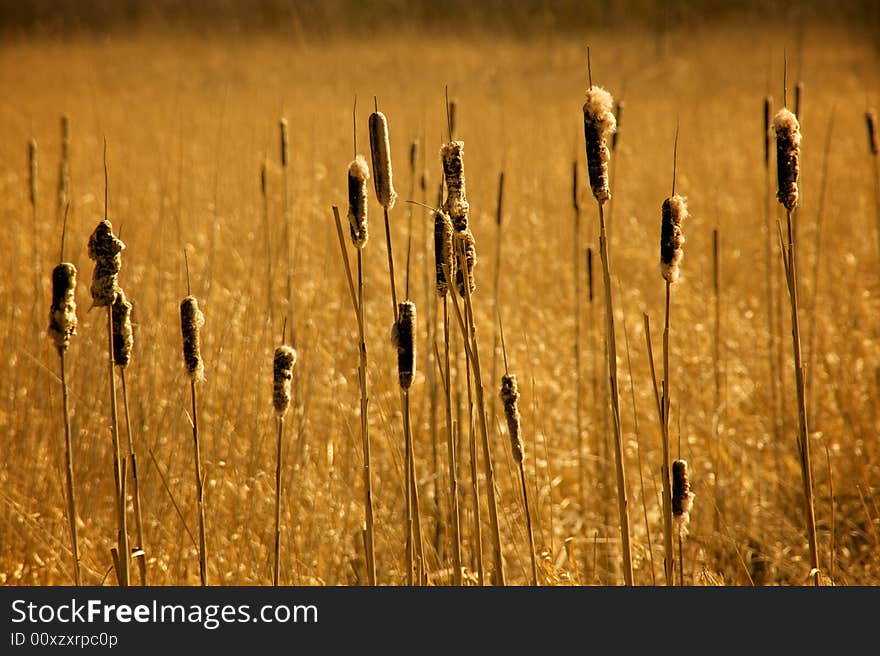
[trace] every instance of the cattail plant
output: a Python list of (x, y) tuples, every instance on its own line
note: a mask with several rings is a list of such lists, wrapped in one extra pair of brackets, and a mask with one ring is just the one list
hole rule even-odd
[(38, 196), (38, 150), (36, 140), (32, 137), (28, 143), (28, 188), (32, 219), (32, 237), (33, 245), (32, 249), (34, 296), (33, 314), (34, 320), (38, 322), (38, 310), (42, 288), (41, 281), (41, 264), (39, 260), (39, 230), (37, 204)]
[[(81, 585), (79, 546), (76, 516), (76, 499), (68, 389), (66, 377), (65, 356), (72, 338), (76, 334), (77, 322), (75, 294), (77, 274), (76, 268), (72, 263), (62, 262), (54, 268), (52, 275), (52, 301), (50, 309), (48, 333), (55, 345), (59, 357), (64, 419), (67, 508), (73, 557), (75, 586)], [(62, 238), (62, 261), (63, 259), (63, 236)]]
[(581, 287), (582, 283), (581, 274), (581, 212), (579, 190), (580, 183), (578, 173), (578, 164), (576, 158), (572, 163), (572, 200), (573, 218), (573, 272), (575, 281), (574, 290), (574, 338), (573, 342), (575, 379), (575, 416), (576, 438), (575, 444), (578, 473), (578, 498), (582, 511), (586, 506), (586, 481), (583, 442), (583, 421), (582, 417), (583, 399), (581, 349), (581, 322), (582, 312)]
[(672, 462), (672, 494), (671, 505), (675, 531), (678, 540), (679, 560), (679, 579), (680, 585), (684, 585), (682, 549), (683, 540), (687, 536), (691, 509), (694, 496), (690, 486), (688, 472), (688, 464), (686, 460), (679, 459)]
[(201, 353), (201, 329), (206, 322), (197, 300), (187, 288), (188, 294), (180, 303), (180, 313), (184, 364), (190, 381), (192, 415), (191, 417), (194, 453), (194, 468), (196, 480), (197, 502), (199, 518), (199, 568), (201, 585), (207, 585), (207, 557), (203, 479), (198, 422), (197, 393), (197, 383), (204, 381), (204, 365)]
[(610, 93), (599, 87), (593, 87), (591, 79), (583, 109), (587, 165), (591, 190), (597, 202), (599, 217), (599, 237), (605, 292), (607, 361), (609, 369), (609, 388), (614, 429), (618, 506), (625, 585), (633, 585), (633, 580), (626, 479), (622, 436), (621, 432), (613, 304), (611, 289), (611, 277), (604, 206), (611, 196), (609, 185), (608, 166), (610, 155), (608, 140), (616, 129), (616, 120), (612, 111), (613, 99)]
[(660, 401), (660, 416), (662, 439), (662, 478), (664, 517), (664, 535), (665, 551), (664, 568), (667, 585), (674, 584), (674, 566), (671, 489), (669, 423), (671, 389), (669, 359), (671, 287), (679, 278), (685, 240), (682, 230), (682, 224), (688, 216), (686, 201), (682, 196), (675, 194), (675, 167), (677, 156), (678, 131), (676, 130), (673, 161), (672, 195), (663, 202), (661, 210), (660, 265), (661, 275), (665, 282), (665, 304), (662, 361), (663, 365), (663, 374)]
[(71, 139), (69, 118), (66, 114), (61, 116), (60, 122), (62, 139), (61, 156), (59, 164), (57, 210), (60, 215), (68, 203), (70, 174), (70, 147)]
[(508, 433), (511, 445), (511, 452), (519, 471), (523, 497), (530, 551), (532, 582), (534, 586), (538, 586), (538, 575), (533, 531), (529, 505), (528, 492), (525, 475), (524, 462), (525, 456), (521, 433), (521, 418), (518, 406), (519, 393), (516, 375), (506, 372), (501, 379), (500, 395), (508, 429)]
[(112, 307), (120, 290), (116, 280), (122, 265), (121, 253), (126, 245), (113, 234), (112, 225), (108, 219), (109, 181), (109, 173), (107, 163), (107, 145), (105, 140), (104, 144), (105, 208), (104, 218), (96, 227), (88, 241), (88, 255), (95, 263), (91, 287), (93, 307), (107, 307), (107, 322), (110, 404), (114, 459), (114, 471), (116, 492), (117, 528), (117, 548), (116, 557), (118, 561), (117, 576), (119, 584), (123, 586), (129, 586), (129, 565), (130, 553), (128, 545), (125, 490), (125, 477), (122, 471), (123, 463), (120, 450), (115, 377), (115, 359), (113, 339), (113, 318)]
[(812, 569), (810, 573), (815, 585), (819, 585), (819, 559), (812, 480), (812, 469), (806, 408), (806, 392), (800, 335), (795, 234), (792, 215), (798, 203), (799, 189), (799, 166), (801, 133), (797, 117), (784, 106), (774, 117), (773, 125), (776, 141), (777, 171), (777, 199), (786, 211), (787, 244), (783, 239), (780, 229), (780, 239), (782, 243), (784, 269), (790, 300), (796, 389), (798, 408), (798, 443), (805, 497), (805, 511)]
[(450, 511), (452, 528), (453, 584), (458, 586), (462, 584), (461, 527), (458, 497), (458, 485), (455, 441), (452, 414), (449, 317), (448, 312), (448, 299), (449, 285), (447, 273), (453, 271), (453, 228), (449, 216), (441, 209), (437, 209), (433, 212), (434, 228), (435, 283), (436, 294), (442, 300), (444, 337), (444, 354), (443, 359), (445, 418), (447, 438), (447, 451), (450, 491)]
[[(443, 208), (450, 217), (454, 231), (453, 245), (454, 251), (456, 289), (465, 301), (465, 311), (462, 316), (458, 311), (457, 299), (452, 295), (466, 347), (466, 371), (473, 371), (474, 381), (474, 393), (477, 403), (477, 420), (481, 436), (490, 525), (492, 531), (494, 558), (494, 584), (505, 586), (505, 575), (495, 488), (495, 477), (491, 454), (487, 417), (476, 337), (475, 321), (471, 296), (476, 290), (474, 271), (476, 263), (476, 243), (468, 221), (469, 205), (466, 196), (466, 180), (463, 161), (464, 143), (453, 139), (452, 116), (448, 116), (450, 141), (443, 145), (440, 152), (447, 192)], [(447, 279), (451, 279), (452, 271), (447, 269)], [(475, 515), (479, 504), (475, 498)], [(471, 373), (467, 373), (469, 382)]]
[(397, 318), (392, 329), (392, 345), (397, 349), (398, 379), (401, 391), (403, 424), (405, 443), (407, 530), (406, 547), (409, 566), (407, 577), (408, 584), (412, 584), (414, 580), (421, 584), (424, 580), (425, 565), (422, 541), (420, 507), (411, 426), (409, 393), (415, 376), (416, 352), (416, 305), (411, 301), (402, 301), (398, 307)]
[(114, 361), (119, 370), (121, 382), (128, 451), (133, 488), (133, 497), (137, 543), (133, 550), (137, 560), (141, 585), (147, 584), (142, 511), (136, 454), (133, 444), (133, 440), (126, 380), (126, 371), (131, 359), (133, 347), (132, 314), (132, 304), (128, 300), (121, 287), (112, 306)]
[(275, 532), (274, 555), (273, 584), (278, 587), (280, 578), (281, 492), (282, 452), (284, 425), (284, 418), (291, 404), (293, 371), (297, 356), (296, 350), (287, 345), (282, 345), (275, 349), (273, 361), (273, 404), (276, 416), (277, 430), (277, 439), (275, 485)]
[(283, 238), (285, 249), (287, 271), (286, 276), (286, 298), (290, 317), (291, 335), (292, 344), (296, 345), (296, 334), (294, 318), (293, 291), (293, 258), (291, 242), (292, 237), (291, 220), (289, 205), (289, 185), (288, 181), (289, 153), (288, 120), (283, 116), (279, 121), (280, 153), (280, 158), (282, 170), (282, 204)]
[(362, 155), (358, 155), (350, 163), (348, 169), (348, 196), (349, 200), (348, 215), (351, 239), (356, 248), (361, 249), (366, 245), (369, 236), (368, 225), (367, 181), (370, 176), (366, 160)]
[[(504, 171), (499, 172), (496, 211), (496, 240), (493, 289), (493, 304), (494, 314), (498, 314), (500, 307), (500, 282), (502, 245), (503, 237), (502, 221), (503, 211)], [(497, 368), (499, 345), (498, 327), (494, 325), (493, 340), (491, 380), (497, 380)], [(495, 427), (497, 418), (496, 412), (497, 404), (493, 403), (491, 407), (491, 418), (490, 425)]]

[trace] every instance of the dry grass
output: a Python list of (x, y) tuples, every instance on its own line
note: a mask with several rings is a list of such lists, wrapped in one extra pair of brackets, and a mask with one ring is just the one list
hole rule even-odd
[[(387, 265), (379, 243), (365, 250), (369, 404), (359, 405), (359, 346), (330, 206), (346, 203), (346, 168), (352, 157), (351, 99), (379, 97), (389, 118), (391, 161), (404, 162), (411, 139), (423, 136), (432, 185), (442, 177), (437, 148), (448, 136), (443, 90), (447, 82), (457, 101), (456, 136), (467, 143), (469, 225), (488, 263), (496, 250), (497, 171), (505, 172), (504, 244), (500, 288), (509, 361), (516, 363), (535, 544), (542, 582), (623, 583), (614, 488), (593, 472), (614, 471), (605, 463), (602, 331), (582, 340), (583, 381), (598, 379), (600, 395), (582, 388), (586, 500), (579, 499), (573, 306), (571, 159), (577, 153), (584, 172), (580, 109), (586, 87), (583, 42), (564, 39), (456, 41), (388, 35), (379, 49), (343, 40), (303, 47), (259, 36), (187, 39), (142, 33), (127, 40), (9, 41), (0, 47), (0, 89), (16, 101), (0, 104), (0, 291), (3, 302), (0, 389), (0, 583), (65, 584), (73, 580), (66, 498), (62, 396), (55, 347), (45, 335), (45, 311), (52, 297), (47, 275), (40, 278), (40, 327), (33, 326), (33, 247), (47, 273), (58, 261), (57, 166), (61, 152), (60, 115), (71, 117), (66, 259), (88, 276), (87, 238), (103, 212), (102, 137), (112, 144), (111, 220), (127, 246), (121, 279), (136, 304), (133, 359), (127, 369), (132, 427), (144, 455), (138, 471), (150, 584), (200, 582), (189, 382), (181, 363), (178, 306), (186, 281), (181, 251), (188, 246), (193, 285), (208, 321), (201, 334), (206, 379), (198, 385), (198, 420), (204, 481), (208, 582), (261, 585), (272, 579), (276, 440), (270, 363), (284, 317), (280, 307), (267, 322), (267, 276), (281, 292), (287, 275), (277, 123), (281, 111), (289, 121), (289, 211), (297, 242), (290, 284), (297, 313), (298, 391), (287, 416), (281, 485), (282, 571), (290, 584), (366, 583), (361, 415), (369, 420), (377, 577), (380, 583), (402, 582), (407, 566), (402, 542), (406, 469), (395, 351), (389, 340)], [(669, 193), (669, 134), (681, 120), (677, 190), (689, 200), (687, 260), (675, 289), (675, 334), (669, 359), (675, 390), (670, 411), (671, 458), (686, 459), (695, 500), (682, 562), (684, 582), (804, 584), (811, 569), (795, 435), (797, 421), (790, 349), (784, 351), (781, 435), (777, 440), (767, 375), (763, 149), (761, 103), (767, 93), (781, 99), (782, 47), (795, 36), (769, 29), (694, 31), (656, 62), (653, 36), (610, 32), (591, 41), (593, 78), (626, 102), (626, 122), (616, 149), (611, 247), (618, 321), (628, 326), (643, 478), (628, 479), (630, 508), (646, 507), (655, 560), (663, 559), (659, 484), (661, 449), (640, 315), (662, 316), (665, 298), (657, 274), (658, 202)], [(798, 70), (807, 91), (798, 221), (799, 269), (812, 270), (824, 126), (836, 104), (818, 296), (809, 277), (800, 279), (802, 318), (817, 331), (810, 418), (818, 546), (826, 582), (833, 534), (835, 584), (880, 584), (880, 411), (878, 266), (872, 171), (865, 133), (866, 90), (878, 88), (877, 54), (857, 38), (809, 25)], [(110, 548), (117, 540), (106, 371), (106, 317), (78, 286), (79, 333), (65, 355), (77, 489), (78, 531), (84, 583), (112, 582)], [(506, 578), (516, 585), (532, 580), (519, 473), (497, 425), (489, 426)], [(724, 371), (717, 445), (713, 445), (712, 227), (724, 235), (722, 298)], [(422, 309), (424, 267), (435, 267), (427, 213), (415, 212), (411, 297), (419, 302), (420, 330), (444, 312)], [(416, 463), (432, 461), (426, 364), (418, 369), (409, 392)], [(488, 356), (494, 319), (490, 265), (481, 271), (473, 301), (477, 334)], [(462, 561), (470, 580), (476, 568), (470, 492), (460, 485)], [(652, 581), (645, 524), (631, 523), (634, 582)], [(36, 236), (30, 226), (27, 144), (32, 135), (39, 144)], [(445, 572), (452, 564), (452, 531), (445, 530), (437, 548), (426, 539), (426, 564)], [(622, 445), (627, 467), (636, 468), (635, 416), (621, 408)], [(595, 211), (587, 188), (581, 196), (584, 248), (598, 248)], [(462, 345), (453, 308), (449, 381), (464, 381)], [(438, 486), (420, 480), (423, 495), (439, 490), (444, 517), (450, 514), (444, 457)], [(407, 239), (403, 211), (390, 215), (395, 244)], [(724, 472), (721, 513), (712, 508), (716, 466)], [(366, 150), (368, 109), (360, 110), (358, 144)], [(454, 454), (462, 473), (469, 465), (466, 438)], [(266, 157), (267, 215), (263, 211), (259, 172)], [(398, 191), (411, 188), (407, 166), (397, 166)], [(496, 380), (485, 381), (487, 403), (499, 404)], [(620, 368), (620, 389), (628, 390), (631, 376)], [(426, 535), (433, 535), (433, 513), (425, 513)], [(787, 303), (784, 287), (777, 285), (775, 302)], [(268, 222), (272, 267), (265, 266)]]

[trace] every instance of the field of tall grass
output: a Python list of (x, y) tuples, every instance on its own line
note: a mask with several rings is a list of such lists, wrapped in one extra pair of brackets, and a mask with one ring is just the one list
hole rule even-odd
[[(880, 250), (877, 158), (870, 153), (864, 112), (880, 105), (878, 52), (872, 44), (837, 27), (808, 23), (799, 30), (776, 24), (737, 24), (656, 33), (623, 29), (580, 36), (357, 35), (297, 43), (263, 34), (198, 35), (149, 30), (96, 37), (12, 38), (0, 45), (0, 482), (0, 584), (67, 585), (75, 581), (66, 473), (64, 403), (56, 344), (47, 336), (53, 270), (62, 257), (78, 269), (76, 334), (64, 354), (81, 582), (90, 585), (118, 583), (111, 550), (128, 543), (131, 583), (265, 585), (331, 585), (370, 583), (373, 551), (376, 584), (473, 584), (618, 585), (630, 578), (622, 554), (618, 472), (624, 468), (633, 584), (665, 584), (664, 558), (675, 564), (671, 582), (692, 585), (880, 584)], [(776, 196), (776, 144), (765, 132), (765, 97), (773, 114), (783, 107), (783, 78), (801, 129), (799, 203), (795, 215), (800, 335), (819, 567), (814, 571), (807, 530), (790, 309), (780, 244), (787, 217)], [(656, 378), (661, 379), (666, 286), (660, 270), (661, 207), (671, 192), (676, 131), (675, 192), (687, 198), (684, 257), (670, 295), (668, 457), (687, 461), (693, 500), (687, 536), (668, 555), (661, 424), (646, 339), (649, 316)], [(433, 211), (444, 197), (440, 147), (451, 139), (446, 90), (454, 111), (454, 137), (463, 141), (469, 218), (477, 253), (474, 294), (447, 296), (450, 368), (444, 366), (443, 301), (437, 296)], [(610, 161), (611, 200), (604, 204), (614, 315), (622, 461), (618, 467), (606, 352), (607, 327), (597, 208), (586, 167), (583, 106), (588, 86), (587, 43), (592, 81), (613, 95), (619, 128)], [(124, 372), (127, 404), (115, 369), (120, 460), (116, 461), (109, 384), (107, 307), (92, 307), (89, 238), (105, 214), (105, 142), (108, 219), (124, 247), (118, 281), (132, 304), (133, 352)], [(371, 177), (367, 182), (370, 238), (362, 249), (364, 303), (358, 306), (357, 256), (348, 230), (349, 162), (363, 153), (374, 177), (369, 118), (377, 107), (387, 118), (396, 202), (388, 214), (389, 237)], [(403, 319), (393, 345), (388, 243), (393, 245), (397, 301), (415, 303), (415, 373), (404, 394)], [(191, 293), (205, 317), (200, 336), (205, 380), (191, 385), (181, 345), (181, 301)], [(273, 359), (283, 342), (295, 348), (290, 404), (280, 429), (273, 401)], [(523, 465), (520, 470), (499, 393), (504, 372), (516, 373)], [(369, 431), (373, 519), (366, 547), (363, 428)], [(457, 474), (460, 538), (456, 542), (449, 481), (449, 426)], [(69, 118), (69, 186), (59, 203), (63, 114)], [(125, 415), (136, 455), (143, 544), (138, 536)], [(119, 539), (115, 462), (125, 479), (127, 542)], [(192, 418), (198, 421), (205, 547), (201, 543)], [(361, 381), (357, 308), (362, 306), (366, 372)], [(33, 137), (36, 179), (32, 212), (29, 150)], [(279, 122), (286, 118), (288, 148), (283, 167)], [(471, 315), (475, 339), (461, 337)], [(466, 375), (478, 357), (480, 378)]]

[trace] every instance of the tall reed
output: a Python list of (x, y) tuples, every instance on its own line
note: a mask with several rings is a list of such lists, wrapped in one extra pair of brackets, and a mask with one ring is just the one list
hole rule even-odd
[(880, 252), (880, 149), (878, 149), (877, 118), (875, 110), (869, 109), (865, 114), (865, 118), (869, 151), (873, 166), (873, 181), (877, 232), (878, 248), (878, 252)]
[(591, 80), (583, 107), (586, 153), (590, 186), (597, 203), (599, 218), (599, 237), (605, 293), (607, 361), (609, 369), (609, 385), (614, 433), (618, 506), (624, 578), (626, 585), (633, 585), (633, 576), (625, 464), (620, 416), (615, 332), (610, 263), (604, 207), (610, 196), (608, 169), (610, 157), (607, 141), (616, 129), (616, 120), (612, 112), (613, 100), (611, 94), (599, 87), (593, 87)]
[(792, 216), (798, 204), (799, 188), (799, 165), (801, 136), (798, 118), (784, 107), (774, 116), (773, 124), (776, 140), (777, 170), (777, 199), (786, 211), (787, 244), (779, 230), (784, 256), (783, 261), (790, 302), (798, 417), (798, 444), (805, 498), (805, 513), (812, 569), (810, 575), (815, 585), (819, 585), (819, 560), (812, 477), (812, 467), (807, 420), (805, 374), (801, 348), (798, 293), (796, 239)]

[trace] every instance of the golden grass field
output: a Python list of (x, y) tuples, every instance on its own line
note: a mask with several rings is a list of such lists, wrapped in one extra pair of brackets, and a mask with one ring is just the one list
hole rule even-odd
[[(45, 332), (63, 219), (56, 202), (62, 113), (71, 120), (70, 202), (64, 258), (78, 267), (78, 329), (67, 355), (83, 583), (114, 584), (110, 548), (116, 544), (105, 311), (90, 307), (87, 240), (104, 211), (103, 138), (108, 142), (110, 221), (126, 246), (119, 282), (135, 306), (134, 356), (126, 372), (140, 479), (149, 584), (199, 583), (189, 386), (181, 352), (179, 304), (187, 292), (183, 253), (188, 252), (192, 289), (207, 319), (202, 334), (206, 381), (198, 388), (210, 584), (263, 585), (272, 581), (276, 428), (272, 406), (272, 356), (286, 319), (296, 332), (296, 398), (286, 423), (281, 584), (365, 584), (357, 332), (331, 209), (347, 210), (346, 168), (353, 155), (352, 106), (357, 95), (357, 149), (369, 158), (367, 122), (375, 98), (388, 118), (398, 202), (390, 214), (399, 296), (403, 294), (411, 216), (410, 296), (419, 309), (417, 374), (411, 391), (413, 435), (430, 583), (449, 582), (448, 491), (442, 393), (436, 396), (436, 448), (432, 442), (431, 388), (439, 384), (426, 330), (436, 311), (431, 215), (405, 198), (435, 205), (442, 174), (438, 151), (448, 138), (443, 89), (457, 102), (457, 136), (464, 141), (468, 195), (479, 260), (474, 304), (497, 480), (499, 518), (508, 584), (530, 584), (529, 550), (519, 483), (498, 399), (500, 364), (493, 283), (497, 248), (502, 247), (499, 294), (509, 366), (519, 376), (525, 460), (542, 584), (618, 584), (623, 583), (607, 402), (601, 269), (596, 269), (596, 301), (588, 303), (583, 261), (588, 246), (598, 255), (597, 208), (585, 179), (583, 116), (586, 37), (591, 47), (593, 80), (625, 103), (613, 165), (610, 230), (634, 578), (641, 585), (663, 582), (659, 425), (646, 352), (643, 313), (649, 313), (658, 358), (665, 290), (658, 268), (661, 202), (670, 194), (674, 132), (680, 125), (676, 191), (689, 198), (682, 280), (673, 286), (670, 344), (672, 456), (688, 459), (695, 499), (682, 556), (685, 585), (807, 584), (810, 572), (796, 436), (797, 423), (788, 302), (775, 228), (782, 206), (766, 200), (762, 100), (772, 94), (774, 112), (781, 107), (784, 49), (788, 59), (789, 104), (796, 82), (803, 82), (801, 206), (798, 211), (799, 285), (822, 583), (880, 584), (880, 269), (873, 170), (863, 113), (880, 102), (878, 52), (867, 40), (835, 27), (808, 23), (801, 34), (780, 24), (743, 23), (656, 34), (626, 29), (579, 36), (421, 36), (409, 31), (295, 42), (259, 33), (211, 36), (149, 30), (93, 37), (7, 39), (0, 46), (0, 332), (0, 584), (59, 585), (73, 582), (65, 496), (63, 419), (57, 353)], [(370, 183), (371, 238), (364, 252), (378, 583), (405, 583), (404, 451), (382, 216)], [(784, 412), (777, 435), (770, 401), (764, 207), (772, 210), (774, 299)], [(278, 119), (289, 120), (293, 309), (287, 303)], [(575, 358), (575, 248), (581, 261), (584, 494), (579, 489)], [(461, 491), (464, 565), (474, 573), (468, 448), (461, 446)], [(453, 319), (454, 414), (467, 430), (461, 335)], [(38, 142), (37, 223), (33, 225), (28, 197), (27, 143)], [(720, 327), (714, 321), (712, 237), (721, 234)], [(713, 337), (721, 334), (718, 438), (713, 438), (714, 390)], [(571, 171), (574, 158), (580, 171), (581, 233), (575, 240)], [(269, 231), (264, 226), (259, 170), (267, 159)], [(495, 224), (498, 174), (505, 176), (501, 242)], [(488, 572), (493, 558), (484, 508), (483, 548)], [(411, 141), (420, 141), (416, 176), (409, 169)], [(423, 169), (429, 174), (426, 194), (417, 183)]]

